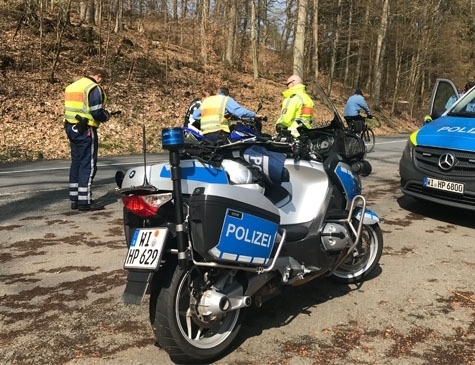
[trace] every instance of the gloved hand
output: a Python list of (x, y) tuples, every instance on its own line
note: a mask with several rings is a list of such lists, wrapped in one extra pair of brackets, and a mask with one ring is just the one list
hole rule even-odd
[(302, 150), (300, 141), (298, 140), (299, 139), (295, 140), (292, 147), (293, 151), (293, 156), (295, 161), (299, 161), (302, 157)]
[(367, 119), (373, 119), (373, 118), (372, 114), (367, 114)]
[(88, 128), (88, 119), (86, 118), (81, 117), (80, 115), (76, 115), (75, 117), (78, 122), (76, 125), (76, 128), (79, 134), (83, 134)]

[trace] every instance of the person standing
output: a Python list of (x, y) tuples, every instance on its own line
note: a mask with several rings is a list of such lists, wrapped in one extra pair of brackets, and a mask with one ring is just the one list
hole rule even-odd
[(234, 99), (229, 96), (229, 89), (225, 87), (220, 87), (216, 95), (214, 95), (204, 98), (199, 108), (195, 109), (192, 115), (193, 118), (200, 121), (200, 128), (205, 138), (215, 142), (224, 140), (230, 132), (230, 117), (234, 116), (238, 118), (262, 118), (263, 116), (247, 109), (238, 104)]
[(110, 119), (110, 113), (105, 109), (106, 95), (101, 85), (107, 79), (108, 73), (102, 68), (93, 68), (89, 70), (88, 75), (68, 85), (65, 90), (64, 115), (64, 128), (70, 143), (71, 161), (69, 176), (69, 196), (71, 203), (71, 209), (76, 209), (83, 211), (102, 210), (104, 206), (92, 203), (92, 196), (91, 187), (97, 170), (98, 140), (97, 130), (100, 124)]
[(343, 114), (348, 126), (356, 132), (361, 132), (363, 129), (365, 121), (363, 116), (359, 114), (361, 110), (364, 110), (368, 119), (372, 119), (372, 115), (368, 106), (366, 102), (361, 89), (357, 88), (352, 96), (349, 97), (346, 103)]
[(310, 129), (314, 111), (314, 103), (310, 96), (306, 93), (306, 88), (301, 77), (294, 74), (288, 78), (286, 82), (287, 88), (282, 94), (284, 98), (282, 102), (281, 114), (276, 123), (276, 130), (285, 129), (290, 130), (293, 136), (298, 137), (297, 127), (301, 124)]

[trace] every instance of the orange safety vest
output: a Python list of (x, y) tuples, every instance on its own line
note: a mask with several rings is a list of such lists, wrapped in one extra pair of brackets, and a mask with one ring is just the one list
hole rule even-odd
[[(64, 121), (73, 124), (79, 123), (75, 116), (78, 115), (88, 119), (88, 125), (94, 127), (98, 127), (100, 123), (94, 120), (93, 116), (92, 116), (89, 104), (89, 92), (99, 84), (86, 77), (80, 79), (67, 86), (65, 90)], [(103, 92), (104, 99), (102, 104), (106, 104), (106, 94)]]
[(226, 105), (229, 97), (222, 95), (214, 95), (204, 99), (200, 107), (201, 115), (201, 130), (203, 134), (211, 133), (216, 132), (222, 130), (228, 133), (230, 132), (229, 125), (229, 120), (225, 117)]

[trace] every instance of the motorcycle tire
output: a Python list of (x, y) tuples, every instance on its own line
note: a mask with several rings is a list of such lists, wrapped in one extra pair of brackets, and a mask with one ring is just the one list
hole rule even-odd
[(356, 246), (342, 265), (337, 268), (330, 277), (334, 281), (347, 284), (360, 282), (361, 281), (368, 277), (378, 264), (383, 250), (383, 237), (381, 229), (377, 223), (372, 225), (363, 225), (360, 242)]
[(214, 322), (200, 324), (194, 311), (197, 305), (190, 305), (193, 293), (202, 293), (197, 288), (203, 288), (203, 277), (205, 270), (193, 266), (185, 270), (177, 266), (167, 266), (159, 271), (160, 280), (155, 280), (152, 284), (150, 303), (150, 318), (158, 345), (168, 353), (172, 361), (177, 364), (204, 363), (211, 363), (226, 351), (237, 335), (242, 325), (243, 317), (240, 309), (225, 314)]

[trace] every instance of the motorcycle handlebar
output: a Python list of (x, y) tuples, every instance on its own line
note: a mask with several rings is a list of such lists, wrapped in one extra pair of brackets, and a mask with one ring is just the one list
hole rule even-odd
[(268, 120), (267, 116), (259, 117), (241, 117), (231, 116), (229, 119), (233, 121), (251, 122), (258, 121), (264, 122)]

